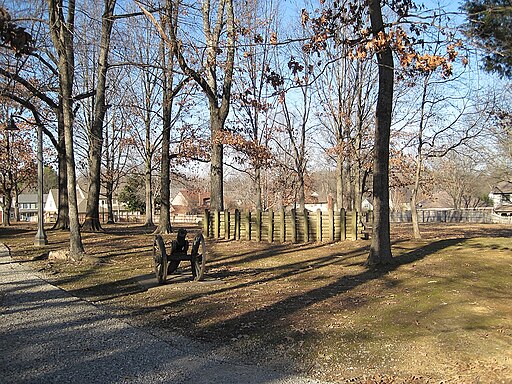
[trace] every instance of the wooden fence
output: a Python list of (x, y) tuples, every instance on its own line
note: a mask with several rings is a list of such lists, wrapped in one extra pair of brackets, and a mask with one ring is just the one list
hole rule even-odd
[(320, 212), (322, 211), (310, 212), (306, 210), (302, 212), (281, 210), (276, 212), (271, 210), (263, 212), (259, 211), (205, 211), (203, 222), (203, 232), (207, 237), (228, 239), (279, 242), (305, 243), (310, 242), (334, 242), (348, 239), (355, 240), (360, 237), (363, 227), (358, 218), (357, 212), (342, 210), (338, 211)]

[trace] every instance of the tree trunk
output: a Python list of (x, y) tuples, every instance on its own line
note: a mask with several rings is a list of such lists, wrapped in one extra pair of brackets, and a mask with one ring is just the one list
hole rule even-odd
[[(195, 80), (207, 96), (209, 105), (211, 137), (211, 172), (210, 176), (211, 182), (211, 209), (223, 210), (224, 206), (223, 195), (223, 154), (222, 133), (226, 119), (229, 113), (232, 82), (234, 69), (235, 43), (235, 22), (233, 6), (233, 0), (221, 0), (216, 4), (217, 8), (216, 20), (212, 26), (212, 10), (213, 6), (211, 2), (203, 1), (201, 7), (202, 13), (203, 31), (206, 38), (206, 65), (203, 71), (195, 71), (189, 66), (183, 54), (183, 47), (176, 36), (176, 21), (173, 21), (173, 28), (170, 28), (172, 49), (181, 68), (185, 74)], [(225, 60), (222, 66), (217, 63), (218, 56), (224, 49), (227, 51)], [(224, 31), (224, 25), (226, 34), (226, 45), (221, 48), (219, 44), (221, 35)], [(222, 82), (218, 79), (217, 70), (222, 67), (224, 74)], [(201, 53), (200, 61), (203, 61), (203, 53)], [(170, 10), (174, 4), (169, 2)]]
[(263, 210), (262, 203), (262, 195), (261, 174), (261, 168), (258, 164), (255, 169), (254, 182), (254, 186), (255, 200), (256, 210)]
[[(175, 93), (172, 89), (173, 85), (173, 78), (174, 54), (172, 50), (166, 63), (166, 52), (165, 45), (162, 43), (162, 65), (164, 69), (163, 74), (163, 93), (162, 120), (163, 126), (162, 130), (161, 159), (161, 178), (160, 195), (161, 199), (159, 224), (154, 233), (172, 233), (170, 195), (170, 137), (172, 121), (172, 109)], [(167, 4), (172, 17), (176, 17), (176, 13), (172, 11), (171, 4)], [(169, 27), (172, 29), (174, 24)]]
[(67, 173), (67, 185), (69, 201), (70, 245), (70, 257), (75, 260), (81, 260), (84, 254), (84, 250), (81, 238), (77, 201), (75, 163), (74, 157), (73, 138), (73, 117), (72, 103), (73, 97), (72, 93), (74, 77), (74, 50), (73, 43), (75, 8), (75, 0), (70, 0), (67, 4), (67, 20), (65, 21), (62, 12), (64, 8), (61, 0), (48, 0), (48, 4), (50, 17), (50, 30), (53, 43), (58, 53), (58, 65), (60, 94), (62, 102)]
[(86, 218), (82, 228), (89, 231), (100, 231), (102, 230), (99, 218), (99, 204), (101, 184), (101, 162), (103, 139), (103, 126), (106, 110), (105, 100), (106, 86), (106, 79), (108, 68), (108, 58), (111, 36), (112, 27), (114, 21), (112, 17), (114, 11), (116, 0), (105, 0), (104, 13), (102, 19), (102, 28), (100, 44), (100, 52), (98, 64), (98, 80), (96, 87), (94, 101), (94, 117), (91, 127), (89, 139), (90, 143), (89, 154), (89, 185), (86, 214)]
[(336, 160), (336, 199), (337, 205), (336, 209), (339, 210), (342, 208), (345, 208), (344, 201), (344, 187), (343, 182), (344, 184), (343, 171), (343, 163), (344, 157), (342, 153), (338, 153)]
[(102, 135), (102, 128), (95, 134), (91, 134), (96, 138), (91, 138), (90, 143), (91, 143), (89, 161), (89, 183), (87, 200), (86, 217), (82, 227), (83, 231), (88, 231), (95, 232), (102, 231), (99, 215), (99, 202), (101, 185), (100, 181), (101, 161), (101, 148), (102, 146), (100, 142), (101, 138), (97, 137), (97, 135)]
[(411, 204), (411, 210), (413, 233), (413, 237), (416, 239), (421, 239), (421, 235), (419, 225), (418, 215), (417, 208), (417, 198), (419, 191), (420, 182), (421, 176), (421, 171), (422, 163), (420, 154), (418, 154), (416, 161), (416, 168), (414, 184), (411, 194), (410, 202)]
[(67, 180), (66, 152), (65, 148), (64, 129), (64, 124), (62, 110), (62, 100), (59, 105), (60, 106), (58, 114), (58, 137), (59, 141), (58, 148), (58, 191), (57, 214), (57, 219), (52, 229), (57, 230), (69, 230), (69, 208), (68, 203)]
[(355, 198), (354, 205), (355, 209), (357, 212), (361, 212), (362, 206), (362, 197), (363, 193), (362, 189), (361, 172), (361, 167), (359, 163), (355, 168), (354, 173), (354, 187), (355, 191), (354, 192)]
[(4, 219), (2, 223), (2, 226), (6, 227), (11, 225), (10, 220), (10, 212), (12, 204), (12, 190), (8, 188), (9, 189), (4, 189), (5, 192), (4, 197), (3, 214)]
[(211, 189), (210, 196), (210, 201), (211, 209), (215, 211), (223, 211), (224, 207), (223, 194), (223, 151), (222, 136), (224, 125), (224, 119), (220, 115), (219, 108), (210, 101), (210, 116), (211, 134), (212, 138), (211, 143), (211, 157), (210, 180), (210, 185)]
[(145, 221), (144, 226), (150, 227), (154, 226), (153, 217), (153, 195), (152, 180), (151, 163), (149, 159), (146, 160), (145, 183), (145, 198), (146, 206)]
[(14, 191), (14, 207), (15, 205), (14, 212), (14, 217), (16, 222), (19, 222), (20, 220), (19, 198), (19, 193), (17, 188), (15, 186)]
[(170, 159), (169, 155), (170, 129), (170, 112), (168, 103), (164, 103), (164, 123), (162, 139), (161, 173), (161, 190), (160, 194), (161, 198), (160, 217), (159, 224), (154, 233), (172, 233), (172, 227), (170, 217)]
[(299, 183), (298, 198), (299, 208), (299, 212), (304, 212), (305, 208), (305, 188), (304, 173), (302, 173), (299, 177)]
[[(389, 151), (393, 96), (394, 66), (391, 48), (388, 46), (376, 54), (379, 67), (379, 86), (376, 110), (375, 133), (375, 145), (373, 167), (373, 195), (374, 215), (372, 239), (370, 250), (366, 265), (370, 267), (376, 267), (392, 263), (389, 215)], [(369, 6), (372, 32), (376, 37), (379, 32), (384, 32), (384, 28), (380, 0), (372, 0)]]

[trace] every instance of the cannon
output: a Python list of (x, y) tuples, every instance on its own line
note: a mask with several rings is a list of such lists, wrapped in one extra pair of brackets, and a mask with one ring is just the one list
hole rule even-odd
[[(191, 248), (188, 240), (186, 239), (187, 233), (186, 229), (179, 228), (177, 235), (177, 239), (171, 242), (170, 254), (167, 254), (164, 241), (161, 235), (155, 235), (153, 246), (154, 271), (159, 285), (163, 284), (167, 281), (167, 276), (175, 272), (179, 266), (181, 261), (189, 261), (191, 264), (191, 268), (194, 282), (202, 280), (205, 270), (206, 262), (207, 258), (205, 241), (202, 233), (198, 233), (193, 239)], [(190, 247), (190, 253), (187, 252)]]

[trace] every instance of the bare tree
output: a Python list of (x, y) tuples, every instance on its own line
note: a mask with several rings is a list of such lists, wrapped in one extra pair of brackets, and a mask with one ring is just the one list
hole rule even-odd
[[(224, 126), (229, 113), (234, 66), (235, 46), (235, 20), (232, 0), (222, 0), (214, 1), (206, 0), (201, 3), (200, 17), (202, 22), (202, 33), (204, 40), (204, 47), (199, 47), (182, 33), (181, 23), (173, 17), (178, 7), (184, 5), (179, 1), (167, 1), (168, 24), (169, 23), (167, 32), (155, 21), (162, 36), (170, 47), (182, 71), (197, 83), (207, 97), (209, 109), (211, 140), (211, 168), (210, 172), (211, 194), (211, 209), (223, 210), (223, 144)], [(146, 15), (154, 20), (150, 12), (144, 9)], [(195, 55), (187, 58), (187, 52)], [(190, 7), (188, 11), (193, 12), (194, 7)]]
[(320, 122), (326, 133), (325, 141), (329, 144), (330, 148), (324, 148), (328, 156), (336, 163), (336, 205), (338, 209), (342, 208), (353, 209), (360, 211), (363, 195), (366, 189), (366, 181), (371, 170), (369, 159), (372, 154), (373, 143), (370, 133), (372, 111), (375, 101), (375, 74), (373, 63), (369, 60), (354, 60), (348, 56), (349, 47), (344, 44), (333, 44), (328, 47), (326, 55), (333, 64), (328, 65), (316, 82), (316, 90), (322, 108), (317, 113)]
[[(1, 55), (6, 59), (0, 67), (0, 75), (6, 80), (0, 94), (31, 111), (35, 121), (42, 129), (56, 149), (59, 163), (58, 173), (59, 177), (58, 210), (57, 220), (53, 229), (69, 229), (67, 185), (66, 156), (64, 141), (64, 122), (62, 108), (62, 99), (54, 92), (58, 85), (58, 75), (57, 64), (51, 41), (48, 41), (48, 31), (44, 22), (46, 9), (42, 6), (32, 3), (24, 10), (27, 14), (24, 20), (30, 20), (33, 24), (30, 28), (32, 35), (25, 32), (26, 28), (19, 26), (11, 20), (11, 16), (2, 7), (3, 19), (2, 33), (6, 32), (8, 36), (2, 39), (7, 43), (4, 47), (13, 52), (13, 55)], [(57, 126), (57, 139), (52, 132), (50, 128), (55, 125)], [(15, 64), (10, 60), (9, 56), (16, 56)], [(21, 38), (11, 39), (18, 34)], [(18, 48), (17, 44), (22, 44)]]
[(262, 173), (268, 164), (271, 157), (268, 147), (275, 114), (277, 113), (276, 98), (271, 96), (274, 90), (267, 81), (269, 64), (277, 48), (275, 45), (270, 44), (271, 33), (276, 31), (280, 23), (280, 16), (277, 3), (270, 1), (251, 0), (240, 6), (240, 18), (241, 32), (238, 37), (238, 43), (241, 48), (237, 57), (237, 63), (239, 70), (239, 75), (234, 80), (234, 102), (239, 108), (233, 108), (235, 130), (234, 135), (240, 135), (239, 140), (233, 140), (234, 147), (241, 155), (238, 161), (246, 167), (239, 170), (248, 174), (251, 180), (254, 205), (257, 209), (263, 209), (267, 207), (263, 197), (264, 185), (262, 179)]
[[(80, 260), (83, 256), (84, 250), (81, 237), (78, 213), (76, 186), (75, 160), (74, 156), (73, 133), (73, 123), (74, 119), (73, 106), (74, 57), (74, 45), (73, 40), (75, 21), (75, 0), (68, 1), (65, 8), (62, 0), (48, 0), (50, 31), (53, 43), (57, 52), (58, 62), (59, 84), (59, 92), (62, 103), (62, 109), (66, 155), (67, 175), (67, 182), (69, 202), (70, 240), (70, 257)], [(68, 9), (66, 15), (64, 15), (64, 9)]]
[(106, 94), (108, 63), (111, 36), (114, 19), (113, 17), (116, 0), (104, 0), (104, 5), (103, 14), (101, 20), (101, 35), (99, 43), (99, 54), (97, 68), (97, 79), (94, 90), (93, 101), (93, 117), (90, 128), (89, 135), (89, 183), (86, 214), (86, 218), (82, 228), (91, 231), (98, 231), (102, 230), (99, 218), (99, 204), (101, 184), (101, 159), (102, 151), (104, 122), (106, 110)]

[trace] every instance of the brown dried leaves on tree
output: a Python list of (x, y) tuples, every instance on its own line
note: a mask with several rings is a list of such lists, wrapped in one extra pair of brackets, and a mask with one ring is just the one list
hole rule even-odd
[[(388, 46), (398, 57), (401, 67), (406, 71), (433, 72), (440, 68), (444, 77), (452, 76), (452, 66), (459, 54), (458, 50), (462, 47), (462, 41), (457, 41), (446, 46), (446, 51), (442, 54), (419, 53), (415, 47), (424, 45), (424, 41), (418, 37), (426, 27), (408, 24), (409, 33), (399, 25), (388, 28), (388, 32), (381, 31), (372, 36), (371, 30), (364, 25), (363, 18), (364, 5), (347, 3), (341, 4), (335, 2), (333, 6), (320, 10), (318, 17), (311, 17), (309, 13), (303, 9), (301, 15), (301, 20), (304, 27), (309, 26), (313, 32), (311, 38), (303, 47), (304, 52), (310, 54), (315, 53), (319, 54), (327, 48), (328, 41), (332, 39), (336, 44), (344, 44), (352, 49), (348, 53), (350, 58), (363, 60), (385, 50)], [(395, 5), (393, 9), (400, 17), (407, 17), (411, 3), (403, 0), (399, 6)], [(340, 25), (349, 26), (352, 32), (344, 36), (339, 36)], [(460, 62), (464, 65), (468, 64), (467, 58), (462, 57)], [(452, 36), (446, 36), (447, 40)], [(442, 35), (445, 31), (440, 31)]]
[(18, 26), (13, 22), (9, 13), (4, 7), (0, 7), (0, 39), (3, 45), (15, 51), (16, 56), (20, 56), (23, 54), (28, 54), (33, 51), (33, 45), (32, 47), (33, 40), (31, 35), (25, 31), (25, 28)]

